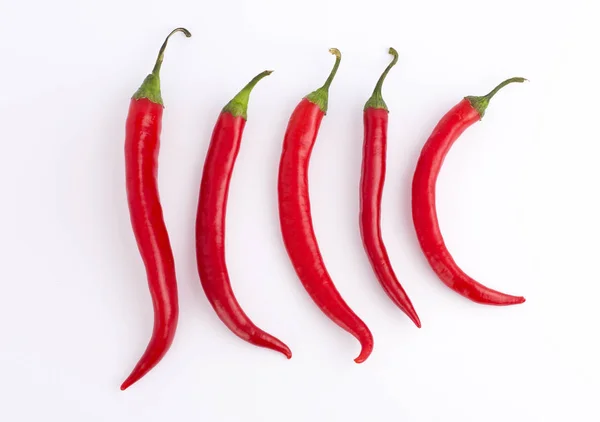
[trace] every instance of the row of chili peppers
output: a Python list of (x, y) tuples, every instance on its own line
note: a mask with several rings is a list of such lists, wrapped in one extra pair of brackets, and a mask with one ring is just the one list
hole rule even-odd
[[(182, 27), (171, 32), (162, 45), (152, 73), (148, 75), (131, 100), (126, 126), (125, 150), (127, 195), (132, 226), (145, 267), (154, 308), (154, 328), (149, 344), (135, 368), (121, 386), (122, 391), (142, 377), (162, 359), (173, 341), (178, 320), (178, 295), (173, 255), (163, 217), (157, 186), (157, 159), (163, 109), (159, 74), (168, 40), (174, 33), (181, 32), (190, 38), (191, 33)], [(325, 266), (313, 229), (308, 188), (308, 169), (311, 152), (328, 105), (328, 91), (340, 64), (341, 52), (331, 48), (336, 63), (324, 84), (301, 100), (291, 115), (284, 138), (278, 176), (278, 199), (281, 230), (287, 252), (299, 278), (317, 306), (334, 322), (359, 340), (362, 352), (354, 359), (358, 363), (365, 361), (373, 350), (373, 337), (368, 327), (349, 307), (336, 288)], [(231, 288), (225, 257), (225, 218), (229, 185), (246, 121), (249, 96), (255, 85), (272, 71), (264, 71), (252, 79), (223, 109), (214, 128), (202, 175), (196, 224), (196, 245), (198, 272), (205, 294), (218, 316), (229, 329), (241, 338), (255, 345), (276, 350), (291, 359), (292, 352), (283, 342), (257, 327), (241, 308)], [(443, 282), (458, 293), (478, 303), (494, 305), (508, 305), (524, 303), (523, 297), (504, 294), (486, 287), (472, 279), (458, 267), (446, 247), (438, 224), (435, 199), (436, 179), (447, 152), (464, 130), (482, 118), (490, 100), (503, 86), (515, 82), (524, 82), (524, 78), (510, 78), (486, 95), (465, 97), (442, 118), (423, 147), (414, 175), (412, 187), (412, 211), (414, 224), (421, 247), (432, 268)], [(388, 109), (382, 97), (382, 85), (388, 73), (398, 60), (398, 53), (390, 47), (393, 59), (381, 76), (364, 108), (364, 140), (360, 197), (360, 227), (363, 243), (377, 278), (392, 301), (420, 328), (421, 323), (412, 303), (394, 273), (381, 236), (380, 207), (385, 176)]]

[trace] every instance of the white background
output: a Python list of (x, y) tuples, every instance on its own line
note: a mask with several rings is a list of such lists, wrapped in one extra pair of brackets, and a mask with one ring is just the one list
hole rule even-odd
[[(421, 1), (278, 0), (226, 1), (12, 1), (0, 1), (0, 339), (0, 421), (324, 421), (486, 422), (507, 421), (598, 421), (600, 384), (599, 307), (600, 168), (598, 27), (596, 1), (453, 0)], [(123, 137), (129, 98), (150, 70), (165, 35), (177, 25), (190, 28), (193, 38), (172, 37), (161, 73), (165, 110), (159, 173), (161, 197), (175, 255), (180, 293), (180, 323), (172, 349), (154, 370), (125, 393), (118, 388), (144, 350), (152, 329), (152, 309), (143, 267), (130, 227), (124, 187)], [(373, 331), (376, 350), (364, 365), (354, 364), (358, 342), (327, 319), (309, 299), (290, 265), (280, 236), (276, 200), (276, 177), (282, 138), (290, 113), (303, 96), (322, 84), (334, 61), (327, 48), (339, 47), (344, 58), (330, 93), (330, 106), (314, 151), (310, 172), (314, 223), (326, 263), (342, 295)], [(293, 359), (247, 344), (229, 332), (209, 307), (195, 269), (194, 220), (200, 175), (212, 128), (221, 107), (255, 74), (270, 67), (276, 72), (257, 86), (250, 101), (249, 119), (231, 186), (227, 225), (227, 255), (234, 289), (241, 304), (256, 324), (285, 341), (295, 353)], [(449, 247), (464, 270), (489, 286), (528, 298), (526, 304), (504, 309), (471, 304), (438, 281), (421, 255), (410, 217), (410, 182), (420, 149), (437, 120), (465, 95), (484, 95), (501, 79), (524, 75), (532, 82), (508, 87), (494, 99), (484, 120), (465, 133), (448, 156), (438, 184), (440, 222)], [(424, 324), (420, 331), (389, 301), (375, 279), (361, 245), (357, 222), (362, 136), (362, 107), (388, 60), (387, 47), (397, 48), (401, 59), (384, 86), (384, 96), (391, 111), (382, 225), (391, 259)]]

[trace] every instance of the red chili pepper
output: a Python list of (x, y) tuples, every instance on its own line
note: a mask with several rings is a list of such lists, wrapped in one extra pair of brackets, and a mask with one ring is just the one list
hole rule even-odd
[(153, 70), (146, 78), (131, 100), (126, 126), (125, 154), (126, 174), (126, 186), (131, 222), (141, 256), (144, 262), (154, 309), (154, 326), (152, 336), (145, 351), (135, 368), (121, 386), (123, 391), (144, 376), (148, 372), (162, 359), (171, 345), (174, 337), (178, 320), (178, 300), (177, 287), (173, 256), (164, 220), (157, 187), (157, 165), (163, 109), (163, 102), (161, 96), (159, 74), (168, 40), (175, 32), (183, 32), (188, 38), (192, 35), (185, 28), (177, 28), (168, 35), (161, 48)]
[(515, 82), (524, 82), (525, 78), (511, 78), (501, 83), (488, 94), (484, 96), (467, 96), (449, 111), (439, 122), (423, 148), (415, 170), (412, 188), (412, 211), (414, 224), (421, 247), (432, 268), (443, 282), (455, 291), (477, 303), (493, 305), (510, 305), (524, 303), (526, 298), (505, 294), (491, 289), (477, 282), (462, 271), (453, 259), (446, 247), (438, 223), (435, 198), (436, 180), (446, 155), (455, 141), (469, 126), (482, 119), (491, 98), (502, 88), (508, 84)]
[(377, 83), (372, 95), (365, 105), (364, 110), (364, 139), (360, 199), (360, 229), (364, 246), (375, 273), (385, 291), (395, 304), (420, 328), (421, 322), (408, 296), (397, 279), (392, 267), (382, 238), (380, 224), (382, 192), (385, 180), (388, 116), (389, 112), (387, 106), (382, 97), (382, 85), (390, 69), (397, 63), (398, 53), (391, 47), (388, 52), (393, 56), (393, 60), (384, 71)]
[(242, 309), (235, 297), (230, 284), (225, 255), (225, 219), (229, 186), (247, 117), (248, 102), (251, 91), (260, 80), (273, 72), (265, 70), (253, 79), (224, 107), (214, 128), (204, 167), (200, 190), (196, 226), (196, 248), (198, 269), (204, 292), (218, 316), (231, 331), (241, 338), (255, 345), (276, 350), (291, 358), (291, 351), (284, 343), (254, 325)]
[(336, 56), (335, 65), (324, 85), (304, 98), (298, 105), (290, 117), (283, 144), (283, 149), (280, 163), (278, 184), (280, 223), (285, 246), (299, 278), (317, 306), (337, 324), (358, 339), (363, 350), (355, 360), (359, 364), (368, 358), (373, 348), (373, 337), (367, 326), (349, 307), (339, 293), (325, 267), (314, 232), (311, 215), (308, 187), (308, 167), (311, 153), (317, 136), (321, 121), (327, 110), (328, 98), (328, 90), (340, 64), (341, 54), (336, 48), (329, 51)]

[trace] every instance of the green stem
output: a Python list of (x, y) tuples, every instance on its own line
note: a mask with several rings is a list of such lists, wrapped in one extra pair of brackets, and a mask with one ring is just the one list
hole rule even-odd
[(490, 101), (496, 94), (500, 90), (507, 85), (513, 83), (522, 83), (528, 80), (521, 77), (514, 77), (504, 81), (497, 86), (485, 96), (468, 96), (464, 98), (469, 101), (471, 105), (480, 115), (480, 119), (482, 119), (488, 106)]
[(178, 32), (183, 32), (187, 38), (191, 37), (191, 33), (187, 29), (183, 28), (176, 28), (167, 36), (160, 49), (155, 65), (153, 69), (152, 74), (158, 76), (163, 62), (164, 57), (164, 53), (167, 46), (169, 40), (172, 35)]
[(163, 105), (160, 87), (160, 70), (163, 62), (165, 49), (171, 36), (178, 32), (183, 32), (187, 38), (191, 37), (191, 33), (185, 28), (176, 28), (167, 36), (161, 47), (153, 69), (151, 74), (148, 75), (140, 87), (133, 96), (133, 99), (138, 100), (144, 98), (146, 98), (152, 102)]
[(223, 108), (222, 112), (227, 112), (231, 114), (235, 117), (241, 116), (245, 120), (247, 120), (247, 111), (250, 94), (252, 90), (260, 80), (269, 75), (274, 71), (270, 70), (266, 70), (255, 76), (233, 99)]
[(398, 53), (394, 48), (390, 47), (389, 52), (393, 57), (393, 59), (386, 68), (380, 77), (375, 87), (372, 95), (369, 99), (365, 105), (364, 110), (366, 110), (369, 108), (379, 109), (383, 109), (389, 111), (385, 102), (382, 96), (382, 89), (383, 83), (387, 75), (393, 66), (397, 64), (398, 58)]
[(332, 48), (328, 51), (332, 54), (336, 56), (335, 64), (323, 86), (306, 96), (307, 100), (317, 105), (321, 110), (325, 115), (328, 107), (328, 91), (333, 80), (336, 74), (340, 64), (341, 60), (341, 53), (337, 48)]

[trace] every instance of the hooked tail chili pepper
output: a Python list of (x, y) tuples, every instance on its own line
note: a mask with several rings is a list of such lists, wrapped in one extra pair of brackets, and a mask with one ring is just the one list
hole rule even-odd
[(373, 269), (383, 288), (392, 301), (420, 328), (421, 322), (408, 296), (397, 279), (392, 267), (382, 238), (380, 225), (382, 192), (385, 180), (388, 116), (389, 112), (387, 106), (382, 97), (382, 85), (389, 71), (398, 62), (398, 53), (391, 47), (388, 52), (393, 56), (393, 60), (387, 67), (378, 81), (372, 95), (365, 105), (363, 117), (364, 121), (364, 138), (360, 198), (360, 227), (363, 243)]
[(365, 323), (353, 312), (340, 295), (327, 271), (315, 236), (312, 221), (308, 188), (308, 169), (310, 157), (323, 116), (326, 114), (328, 102), (328, 90), (340, 64), (341, 54), (336, 48), (329, 51), (336, 56), (335, 64), (324, 85), (304, 98), (292, 113), (285, 134), (279, 170), (278, 185), (280, 223), (285, 246), (298, 276), (309, 294), (320, 309), (332, 320), (359, 340), (362, 349), (355, 361), (360, 363), (367, 359), (373, 348), (373, 337)]
[(503, 87), (514, 82), (522, 83), (526, 79), (515, 77), (502, 82), (488, 94), (484, 96), (467, 96), (455, 106), (442, 118), (425, 144), (421, 152), (414, 175), (412, 187), (412, 211), (414, 224), (419, 242), (424, 253), (432, 268), (443, 282), (456, 292), (477, 303), (492, 305), (513, 305), (525, 302), (525, 297), (508, 295), (491, 289), (479, 283), (463, 272), (453, 259), (444, 242), (439, 226), (436, 209), (436, 185), (437, 177), (446, 155), (453, 144), (458, 138), (469, 126), (482, 119), (491, 98)]
[(229, 186), (235, 162), (239, 151), (241, 140), (247, 117), (247, 109), (250, 94), (255, 85), (273, 71), (264, 71), (249, 82), (223, 109), (214, 128), (204, 167), (200, 190), (196, 224), (196, 244), (197, 264), (202, 286), (209, 301), (222, 322), (234, 333), (241, 338), (253, 344), (280, 352), (290, 359), (292, 355), (290, 349), (281, 341), (257, 327), (242, 310), (232, 290), (226, 264), (225, 251), (225, 220)]
[(154, 328), (149, 344), (135, 368), (121, 386), (123, 391), (144, 376), (148, 372), (162, 359), (171, 345), (174, 337), (178, 320), (178, 295), (173, 256), (159, 198), (157, 186), (157, 165), (163, 109), (159, 74), (166, 46), (170, 37), (177, 32), (183, 32), (187, 38), (191, 36), (190, 32), (183, 28), (177, 28), (168, 35), (161, 48), (152, 73), (148, 75), (141, 86), (131, 99), (126, 125), (125, 155), (126, 173), (126, 188), (131, 222), (139, 250), (145, 266), (154, 309)]

